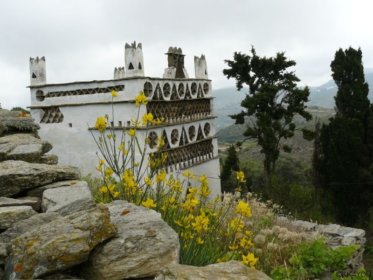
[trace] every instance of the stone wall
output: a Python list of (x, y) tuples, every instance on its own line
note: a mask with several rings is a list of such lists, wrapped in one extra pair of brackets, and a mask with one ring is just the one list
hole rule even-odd
[(302, 231), (319, 233), (321, 235), (325, 237), (327, 244), (333, 248), (337, 248), (341, 246), (357, 245), (359, 248), (355, 253), (352, 258), (349, 262), (346, 270), (346, 274), (351, 274), (357, 272), (358, 269), (364, 265), (362, 263), (366, 240), (365, 235), (365, 231), (361, 229), (346, 227), (336, 224), (329, 224), (327, 225), (310, 222), (299, 220), (294, 220), (284, 217), (277, 217), (277, 223)]
[(40, 139), (37, 133), (38, 127), (28, 115), (18, 112), (11, 112), (0, 109), (0, 280), (31, 279), (119, 280), (124, 279), (195, 279), (216, 279), (222, 275), (228, 276), (220, 279), (271, 279), (263, 273), (247, 267), (239, 262), (222, 263), (199, 268), (179, 264), (179, 242), (177, 233), (163, 221), (160, 214), (152, 210), (123, 201), (115, 201), (106, 205), (96, 205), (86, 182), (81, 180), (79, 169), (69, 166), (57, 165), (57, 157), (44, 155), (51, 149), (51, 144)]

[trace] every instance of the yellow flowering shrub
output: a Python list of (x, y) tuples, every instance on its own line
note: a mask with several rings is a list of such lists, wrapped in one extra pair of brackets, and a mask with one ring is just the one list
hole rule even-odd
[(105, 131), (106, 127), (107, 129), (107, 123), (108, 125), (106, 117), (104, 117), (100, 116), (102, 117), (98, 117), (95, 124), (95, 128), (101, 132)]
[[(202, 266), (220, 261), (237, 260), (252, 268), (256, 265), (258, 258), (254, 255), (251, 226), (251, 209), (247, 201), (233, 199), (227, 204), (218, 197), (214, 199), (210, 196), (209, 179), (204, 175), (194, 175), (189, 169), (180, 174), (170, 175), (162, 167), (167, 159), (167, 153), (161, 150), (164, 144), (163, 139), (158, 139), (158, 147), (159, 151), (146, 158), (146, 143), (140, 143), (136, 131), (141, 125), (158, 125), (162, 120), (155, 120), (151, 113), (147, 113), (130, 122), (134, 125), (130, 128), (123, 128), (122, 136), (115, 133), (114, 128), (108, 126), (108, 117), (98, 117), (95, 127), (99, 132), (99, 137), (95, 138), (99, 151), (100, 157), (97, 168), (101, 175), (102, 183), (96, 190), (94, 195), (98, 202), (106, 203), (118, 199), (122, 199), (161, 213), (163, 219), (179, 234), (181, 247), (180, 256), (181, 263)], [(140, 107), (148, 102), (145, 95), (142, 91), (135, 99), (135, 103), (140, 113)], [(237, 172), (238, 181), (243, 182), (244, 178)], [(135, 155), (142, 155), (136, 159)], [(118, 96), (112, 92), (113, 97)]]

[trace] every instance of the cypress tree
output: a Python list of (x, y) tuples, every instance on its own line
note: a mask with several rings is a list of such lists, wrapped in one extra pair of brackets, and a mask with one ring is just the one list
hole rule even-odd
[(372, 172), (368, 169), (372, 163), (368, 140), (371, 133), (371, 111), (368, 96), (369, 88), (365, 81), (361, 50), (350, 48), (346, 50), (339, 49), (336, 53), (334, 59), (331, 64), (332, 76), (338, 88), (337, 94), (335, 98), (336, 104), (336, 116), (330, 119), (330, 123), (322, 126), (320, 138), (321, 146), (318, 164), (314, 167), (322, 177), (321, 185), (324, 191), (322, 205), (324, 212), (334, 215), (337, 221), (351, 226), (362, 220), (370, 204), (366, 199), (370, 195), (372, 186)]

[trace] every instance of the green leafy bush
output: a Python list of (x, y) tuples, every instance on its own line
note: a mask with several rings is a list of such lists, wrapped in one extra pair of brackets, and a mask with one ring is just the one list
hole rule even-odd
[(327, 272), (333, 272), (338, 273), (343, 271), (347, 265), (348, 261), (357, 249), (357, 246), (346, 246), (333, 249), (329, 246), (322, 239), (318, 239), (308, 244), (303, 244), (292, 254), (287, 263), (276, 268), (270, 273), (273, 279), (283, 280), (286, 279), (292, 280), (315, 279)]

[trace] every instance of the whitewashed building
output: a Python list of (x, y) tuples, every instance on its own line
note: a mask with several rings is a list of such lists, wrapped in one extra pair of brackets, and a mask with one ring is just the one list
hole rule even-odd
[[(214, 195), (218, 195), (220, 191), (218, 148), (214, 125), (213, 102), (211, 83), (208, 77), (206, 60), (204, 56), (194, 58), (195, 68), (195, 78), (189, 78), (184, 65), (184, 56), (181, 49), (170, 47), (167, 53), (168, 65), (162, 78), (148, 77), (144, 75), (144, 63), (142, 45), (134, 43), (125, 45), (125, 67), (114, 68), (114, 76), (112, 80), (99, 80), (48, 84), (46, 78), (46, 67), (45, 58), (30, 58), (31, 100), (31, 115), (40, 126), (39, 134), (42, 138), (51, 142), (53, 146), (51, 153), (58, 155), (60, 163), (77, 166), (81, 169), (83, 174), (97, 174), (96, 167), (98, 162), (97, 153), (97, 147), (90, 133), (98, 134), (94, 127), (97, 116), (111, 115), (114, 110), (114, 121), (109, 124), (118, 134), (123, 132), (123, 128), (131, 128), (131, 120), (136, 118), (139, 109), (135, 106), (135, 97), (143, 90), (149, 101), (146, 105), (142, 106), (140, 114), (152, 113), (155, 118), (164, 118), (164, 122), (160, 125), (144, 127), (137, 129), (137, 136), (141, 142), (148, 138), (147, 154), (157, 153), (157, 139), (164, 137), (165, 143), (164, 150), (168, 155), (165, 167), (169, 173), (174, 173), (177, 177), (184, 169), (188, 169), (197, 175), (205, 174), (209, 179), (210, 186)], [(111, 90), (116, 90), (120, 95), (112, 99)]]

